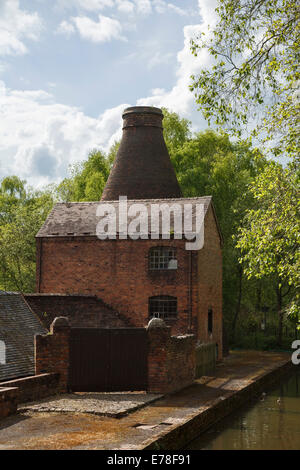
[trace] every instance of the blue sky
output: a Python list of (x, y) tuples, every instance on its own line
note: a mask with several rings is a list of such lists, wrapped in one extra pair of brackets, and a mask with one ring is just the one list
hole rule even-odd
[(196, 107), (192, 93), (188, 89), (191, 74), (196, 73), (202, 65), (207, 65), (209, 59), (204, 53), (196, 59), (190, 54), (189, 39), (213, 24), (215, 2), (207, 0), (81, 0), (0, 0), (0, 178), (10, 174), (16, 174), (36, 187), (61, 180), (67, 173), (68, 165), (86, 158), (89, 150), (96, 147), (107, 151), (112, 143), (121, 136), (121, 115), (124, 108), (130, 105), (143, 105), (165, 106), (192, 121), (195, 131), (207, 127)]

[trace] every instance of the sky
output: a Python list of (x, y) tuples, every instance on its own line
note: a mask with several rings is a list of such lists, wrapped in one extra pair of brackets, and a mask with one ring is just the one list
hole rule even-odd
[(121, 136), (122, 112), (126, 107), (138, 105), (163, 106), (192, 121), (192, 130), (204, 130), (207, 126), (196, 106), (194, 97), (189, 88), (191, 74), (196, 74), (202, 66), (208, 65), (210, 59), (204, 50), (196, 59), (190, 52), (190, 39), (207, 30), (215, 21), (215, 0), (127, 0), (0, 0), (0, 178), (15, 174), (36, 188), (62, 180), (68, 173), (69, 165), (87, 158), (89, 150), (96, 148), (105, 151)]

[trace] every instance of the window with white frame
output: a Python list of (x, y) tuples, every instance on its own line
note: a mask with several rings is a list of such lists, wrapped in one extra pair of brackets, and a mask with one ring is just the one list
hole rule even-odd
[(149, 270), (166, 270), (177, 269), (177, 265), (176, 248), (170, 247), (152, 247), (149, 251)]
[(149, 317), (152, 318), (173, 319), (177, 317), (177, 298), (172, 296), (164, 295), (159, 296), (154, 296), (149, 298)]

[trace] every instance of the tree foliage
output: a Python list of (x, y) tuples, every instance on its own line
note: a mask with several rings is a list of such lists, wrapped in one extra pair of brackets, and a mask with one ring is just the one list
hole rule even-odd
[(98, 150), (92, 150), (89, 154), (87, 160), (75, 164), (70, 167), (70, 177), (64, 179), (56, 188), (56, 192), (58, 199), (64, 202), (75, 201), (95, 201), (100, 200), (110, 169), (110, 164), (105, 154)]
[(16, 175), (2, 179), (0, 190), (0, 288), (6, 290), (16, 290), (20, 291), (31, 292), (35, 290), (35, 271), (36, 257), (35, 236), (46, 218), (53, 205), (53, 199), (50, 191), (46, 190), (42, 191), (34, 191), (25, 187), (25, 181), (21, 181)]
[(226, 128), (230, 134), (241, 136), (243, 130), (252, 126), (252, 135), (260, 137), (262, 142), (268, 141), (268, 148), (276, 155), (283, 153), (296, 158), (299, 145), (299, 24), (300, 12), (298, 0), (218, 0), (217, 14), (218, 20), (214, 28), (206, 34), (203, 33), (192, 41), (191, 48), (196, 57), (203, 48), (211, 57), (212, 65), (201, 70), (198, 76), (193, 76), (191, 88), (206, 119)]
[(169, 153), (171, 154), (182, 146), (186, 141), (190, 139), (192, 134), (190, 129), (191, 123), (190, 121), (184, 118), (180, 118), (178, 114), (167, 109), (163, 107), (162, 109), (164, 117), (163, 120), (163, 131), (164, 139), (168, 148)]
[[(244, 265), (244, 271), (248, 278), (258, 278), (271, 277), (276, 278), (278, 294), (283, 294), (283, 290), (287, 287), (286, 292), (292, 292), (286, 308), (286, 312), (298, 318), (300, 323), (300, 310), (299, 306), (300, 294), (300, 226), (299, 173), (292, 163), (286, 169), (276, 162), (270, 162), (265, 171), (260, 174), (251, 186), (251, 191), (256, 202), (256, 207), (247, 211), (243, 227), (240, 228), (236, 246), (242, 251), (240, 260)], [(279, 314), (283, 314), (283, 308), (281, 304)]]
[[(257, 154), (252, 151), (250, 145), (244, 142), (236, 143), (231, 142), (228, 135), (210, 130), (196, 134), (175, 151), (171, 152), (171, 158), (177, 174), (184, 196), (189, 197), (195, 197), (211, 194), (224, 241), (223, 250), (223, 297), (224, 315), (229, 328), (233, 330), (242, 309), (255, 310), (255, 292), (256, 286), (251, 283), (251, 289), (244, 278), (242, 269), (238, 261), (239, 251), (236, 247), (232, 238), (240, 226), (247, 209), (253, 206), (254, 199), (248, 188), (255, 178), (267, 163), (264, 157), (257, 158)], [(247, 292), (247, 284), (252, 293), (252, 299), (245, 305), (243, 291)]]

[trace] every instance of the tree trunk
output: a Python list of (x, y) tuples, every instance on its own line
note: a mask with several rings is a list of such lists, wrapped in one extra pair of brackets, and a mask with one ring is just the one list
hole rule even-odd
[(283, 319), (282, 300), (282, 296), (281, 287), (277, 286), (276, 288), (277, 302), (278, 325), (278, 344), (281, 348), (282, 344), (282, 337), (283, 323)]

